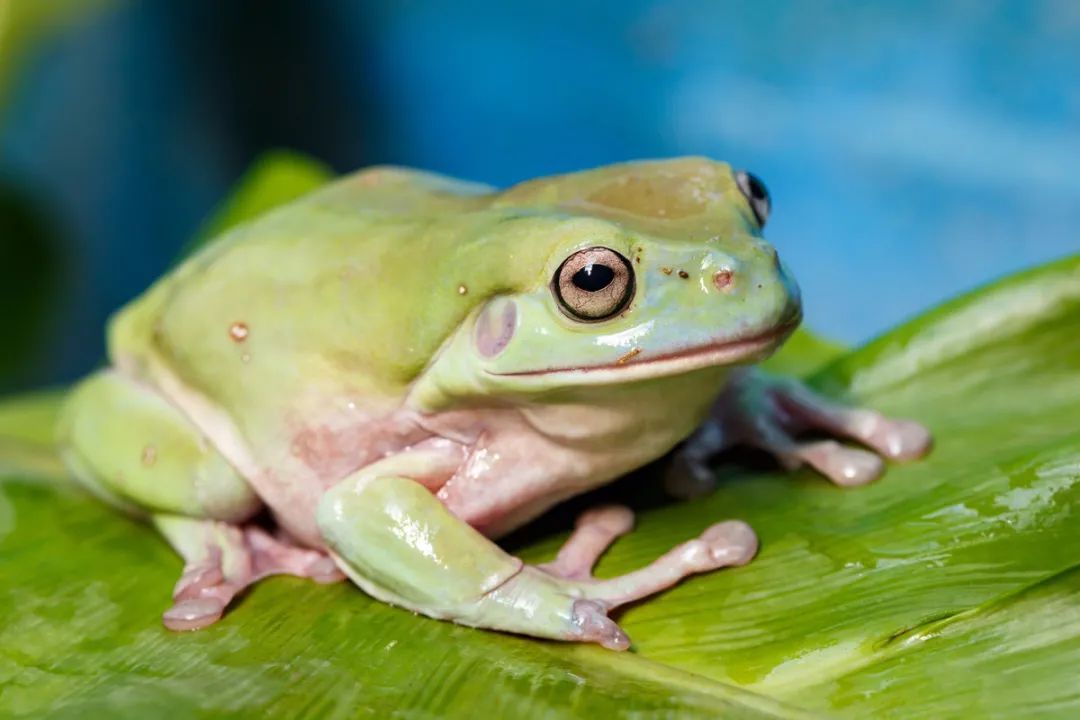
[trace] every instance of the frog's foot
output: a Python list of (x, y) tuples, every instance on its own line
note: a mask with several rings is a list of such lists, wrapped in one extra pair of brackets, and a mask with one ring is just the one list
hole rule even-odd
[(563, 639), (597, 643), (612, 650), (626, 650), (631, 643), (626, 634), (608, 615), (611, 610), (670, 588), (688, 576), (721, 568), (745, 565), (755, 556), (758, 546), (757, 536), (745, 522), (728, 520), (711, 526), (698, 538), (680, 544), (644, 568), (615, 578), (597, 580), (590, 575), (593, 564), (614, 539), (628, 531), (633, 524), (633, 515), (626, 507), (610, 506), (591, 511), (582, 516), (574, 533), (560, 551), (555, 561), (545, 565), (525, 568), (496, 591), (503, 595), (525, 595), (529, 586), (537, 582), (531, 574), (538, 571), (559, 577), (564, 583), (561, 593), (569, 605), (567, 629)]
[[(882, 458), (899, 462), (914, 460), (926, 454), (931, 447), (931, 436), (923, 426), (908, 420), (892, 419), (870, 409), (846, 407), (827, 400), (796, 381), (782, 381), (773, 385), (767, 395), (770, 403), (764, 416), (750, 427), (748, 441), (775, 454), (786, 467), (795, 468), (805, 462), (842, 487), (867, 484), (881, 475), (885, 468)], [(802, 442), (794, 440), (794, 436), (805, 431), (818, 431), (857, 441), (874, 452), (847, 447), (833, 440)]]
[(644, 568), (615, 578), (582, 582), (580, 588), (586, 598), (600, 603), (609, 610), (658, 593), (673, 586), (688, 576), (728, 567), (737, 567), (749, 563), (758, 551), (758, 537), (747, 523), (736, 520), (729, 520), (712, 525), (697, 538), (680, 544)]
[[(736, 377), (718, 401), (713, 417), (684, 445), (669, 475), (669, 487), (676, 495), (691, 496), (710, 490), (716, 480), (707, 462), (717, 452), (731, 445), (743, 443), (768, 451), (790, 470), (807, 463), (838, 485), (853, 486), (865, 484), (879, 477), (885, 469), (884, 459), (903, 462), (923, 457), (931, 448), (931, 436), (923, 426), (912, 421), (889, 418), (873, 410), (848, 407), (826, 399), (796, 380), (770, 377), (757, 373), (746, 373)], [(796, 436), (809, 431), (857, 441), (870, 450), (847, 447), (834, 440), (799, 441)]]
[(155, 516), (155, 524), (185, 559), (185, 568), (173, 591), (173, 606), (163, 614), (163, 625), (172, 630), (195, 630), (216, 622), (234, 597), (248, 586), (269, 575), (285, 574), (309, 578), (321, 583), (338, 582), (344, 577), (325, 553), (299, 547), (273, 537), (257, 526), (239, 527), (222, 522), (175, 516)]
[(544, 572), (566, 579), (591, 579), (593, 567), (604, 552), (617, 538), (627, 533), (633, 528), (634, 520), (633, 512), (629, 508), (613, 505), (596, 508), (581, 515), (576, 522), (575, 529), (571, 536), (559, 551), (554, 561), (539, 566)]
[(618, 585), (637, 588), (633, 598), (615, 603), (624, 604), (667, 588), (688, 575), (713, 570), (722, 567), (744, 565), (752, 559), (757, 549), (756, 535), (748, 525), (740, 521), (726, 521), (711, 526), (698, 538), (681, 544), (642, 570), (613, 580), (594, 580), (592, 570), (599, 558), (617, 538), (628, 533), (634, 526), (634, 513), (626, 506), (610, 505), (593, 509), (579, 516), (573, 534), (560, 549), (554, 561), (536, 567), (562, 579), (592, 581), (591, 587), (603, 587), (607, 592)]
[(740, 521), (726, 521), (711, 526), (698, 538), (680, 544), (644, 568), (609, 580), (590, 577), (592, 564), (608, 545), (632, 523), (632, 514), (626, 508), (608, 507), (586, 514), (554, 563), (538, 566), (526, 566), (484, 596), (482, 601), (498, 607), (525, 605), (539, 614), (546, 613), (563, 619), (546, 633), (564, 640), (596, 643), (613, 650), (625, 650), (631, 645), (628, 636), (608, 614), (611, 610), (670, 588), (688, 576), (722, 568), (745, 565), (755, 556), (758, 545), (756, 535), (748, 525)]

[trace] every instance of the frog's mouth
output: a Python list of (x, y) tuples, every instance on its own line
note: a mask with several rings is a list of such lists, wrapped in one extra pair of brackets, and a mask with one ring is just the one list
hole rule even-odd
[(652, 355), (638, 348), (632, 348), (614, 362), (593, 365), (547, 368), (491, 374), (516, 377), (567, 375), (589, 376), (590, 382), (621, 382), (680, 374), (704, 368), (760, 361), (776, 350), (790, 335), (801, 322), (801, 312), (765, 331), (742, 337), (687, 347), (668, 352)]

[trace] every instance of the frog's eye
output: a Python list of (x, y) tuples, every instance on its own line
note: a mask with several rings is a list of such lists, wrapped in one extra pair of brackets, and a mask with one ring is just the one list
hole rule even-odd
[(634, 277), (631, 263), (619, 253), (605, 247), (593, 247), (573, 253), (560, 265), (552, 280), (552, 290), (563, 312), (574, 319), (586, 321), (596, 321), (609, 318), (624, 309), (632, 297), (634, 289)]
[(744, 171), (739, 171), (734, 174), (736, 182), (740, 190), (747, 200), (760, 227), (765, 226), (771, 207), (771, 201), (767, 188), (761, 180), (751, 173)]

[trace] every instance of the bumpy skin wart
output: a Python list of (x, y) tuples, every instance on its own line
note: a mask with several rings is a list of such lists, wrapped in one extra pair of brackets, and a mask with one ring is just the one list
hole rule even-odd
[[(164, 623), (176, 630), (213, 624), (243, 587), (269, 574), (288, 573), (329, 583), (347, 576), (376, 598), (457, 623), (624, 649), (630, 641), (607, 612), (661, 590), (689, 575), (747, 563), (758, 549), (753, 531), (741, 521), (719, 522), (640, 570), (618, 578), (595, 580), (590, 571), (599, 555), (634, 523), (629, 509), (609, 506), (585, 515), (555, 561), (528, 567), (492, 542), (563, 500), (606, 482), (665, 453), (705, 423), (680, 456), (690, 495), (709, 486), (708, 455), (736, 441), (768, 448), (788, 466), (806, 462), (842, 484), (859, 484), (881, 472), (880, 458), (909, 459), (927, 450), (929, 438), (921, 427), (830, 404), (791, 381), (771, 380), (739, 368), (768, 356), (801, 319), (798, 289), (760, 230), (769, 208), (760, 186), (721, 163), (687, 158), (619, 165), (524, 183), (504, 191), (394, 167), (359, 172), (222, 236), (117, 314), (109, 328), (111, 368), (82, 382), (65, 407), (60, 433), (64, 456), (75, 475), (104, 500), (151, 519), (186, 561)], [(810, 428), (864, 443), (874, 454), (830, 442), (800, 443), (794, 435)], [(263, 508), (278, 526), (273, 533), (251, 523)]]

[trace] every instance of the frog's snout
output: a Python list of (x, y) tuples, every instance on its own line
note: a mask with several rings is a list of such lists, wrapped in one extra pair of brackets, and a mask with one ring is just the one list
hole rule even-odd
[(788, 268), (780, 261), (778, 253), (774, 249), (775, 267), (780, 286), (783, 288), (785, 301), (780, 317), (780, 324), (794, 326), (801, 322), (802, 314), (801, 292), (797, 283)]
[(800, 322), (802, 314), (801, 295), (798, 286), (788, 268), (782, 261), (776, 248), (769, 244), (761, 242), (753, 245), (747, 252), (713, 260), (713, 267), (709, 269), (709, 279), (721, 297), (735, 299), (740, 302), (739, 306), (750, 322), (765, 327), (793, 327)]
[[(741, 263), (725, 260), (720, 263), (720, 268), (712, 272), (711, 279), (712, 283), (717, 290), (725, 293), (729, 293), (736, 289), (738, 276), (747, 274)], [(790, 278), (779, 258), (778, 252), (770, 246), (765, 251), (771, 268), (785, 285), (790, 284)]]

